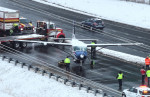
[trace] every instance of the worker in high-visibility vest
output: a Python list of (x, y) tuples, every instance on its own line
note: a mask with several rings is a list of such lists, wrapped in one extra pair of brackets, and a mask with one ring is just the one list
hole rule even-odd
[(96, 61), (92, 60), (90, 65), (91, 67), (92, 70), (94, 65), (95, 65), (95, 62)]
[[(91, 59), (95, 58), (95, 48), (97, 47), (93, 46), (91, 48)], [(96, 43), (92, 41), (91, 44), (95, 44)]]
[(119, 72), (116, 78), (118, 79), (119, 87), (118, 91), (119, 90), (122, 90), (122, 80), (124, 77), (123, 73), (120, 71)]
[(64, 62), (66, 65), (66, 71), (70, 71), (70, 60), (68, 56), (67, 57), (64, 61)]
[(150, 88), (150, 70), (149, 68), (146, 72), (146, 75), (148, 79), (148, 85)]
[(13, 35), (15, 33), (20, 33), (19, 25), (16, 23), (14, 23), (12, 29), (10, 29), (10, 35)]
[(149, 69), (150, 61), (149, 57), (146, 57), (145, 60), (146, 70), (148, 70)]

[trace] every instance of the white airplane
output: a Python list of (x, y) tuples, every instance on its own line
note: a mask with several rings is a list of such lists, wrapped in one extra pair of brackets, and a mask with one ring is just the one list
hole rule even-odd
[[(141, 45), (141, 43), (112, 43), (104, 44), (106, 43), (102, 44), (103, 43), (99, 44), (87, 44), (82, 41), (92, 41), (97, 39), (76, 39), (75, 35), (73, 33), (72, 38), (73, 39), (66, 38), (66, 40), (70, 40), (70, 42), (68, 43), (64, 43), (52, 42), (40, 41), (20, 40), (16, 40), (18, 41), (32, 43), (38, 43), (46, 45), (48, 44), (55, 45), (70, 46), (72, 49), (71, 56), (73, 57), (74, 61), (74, 62), (78, 62), (82, 64), (80, 64), (81, 68), (84, 62), (87, 58), (88, 53), (87, 52), (87, 47), (91, 47), (93, 46), (97, 47), (110, 46), (130, 46), (137, 45)], [(59, 39), (58, 37), (57, 39)], [(62, 39), (61, 37), (60, 39)]]

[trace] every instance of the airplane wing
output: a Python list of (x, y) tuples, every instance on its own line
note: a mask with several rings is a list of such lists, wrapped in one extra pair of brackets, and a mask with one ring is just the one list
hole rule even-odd
[[(98, 39), (78, 39), (76, 40), (83, 41), (98, 41)], [(72, 38), (51, 38), (54, 40), (62, 40), (60, 39), (65, 40), (72, 40)]]
[(143, 43), (111, 43), (107, 44), (108, 43), (104, 44), (87, 44), (87, 47), (98, 46), (128, 46), (137, 45), (141, 45)]
[(68, 46), (72, 46), (72, 44), (68, 43), (62, 43), (56, 42), (52, 42), (40, 41), (36, 41), (24, 40), (14, 40), (16, 41), (23, 42), (34, 43), (38, 43), (46, 45), (48, 44), (55, 45), (59, 45)]

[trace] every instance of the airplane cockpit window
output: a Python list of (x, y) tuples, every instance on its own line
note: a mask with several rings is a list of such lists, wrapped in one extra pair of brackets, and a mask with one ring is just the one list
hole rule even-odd
[(80, 51), (80, 48), (76, 46), (73, 47), (74, 51)]
[(81, 47), (81, 51), (86, 51), (88, 49), (85, 47)]
[(82, 47), (74, 46), (73, 49), (75, 51), (86, 51), (88, 49), (86, 47)]

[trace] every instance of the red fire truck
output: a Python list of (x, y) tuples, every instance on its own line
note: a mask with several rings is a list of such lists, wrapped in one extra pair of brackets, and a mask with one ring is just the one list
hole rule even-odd
[[(22, 47), (23, 48), (27, 46), (27, 43), (19, 42), (14, 40), (29, 40), (38, 39), (46, 41), (51, 41), (64, 42), (65, 34), (64, 34), (62, 29), (61, 28), (57, 28), (53, 22), (39, 21), (37, 23), (36, 31), (32, 33), (28, 34), (30, 33), (23, 34), (25, 33), (14, 32), (12, 32), (16, 34), (10, 35), (10, 31), (13, 26), (14, 22), (15, 23), (19, 25), (19, 11), (5, 8), (1, 8), (0, 11), (0, 43), (6, 44), (13, 47), (14, 48), (18, 48)], [(61, 38), (62, 39), (57, 39), (57, 38)]]

